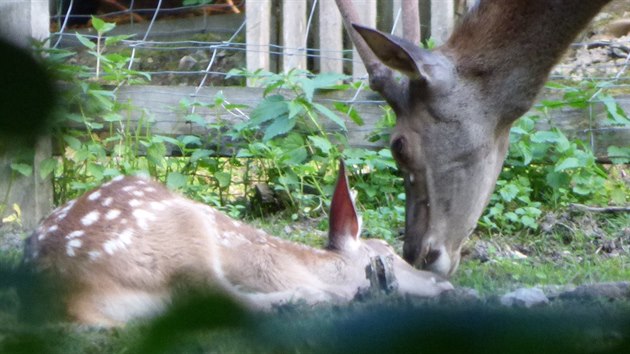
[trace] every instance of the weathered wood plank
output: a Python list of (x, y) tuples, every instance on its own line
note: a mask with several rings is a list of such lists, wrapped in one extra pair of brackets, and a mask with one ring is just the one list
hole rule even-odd
[(283, 13), (282, 35), (283, 51), (283, 71), (287, 72), (293, 69), (306, 69), (306, 26), (307, 22), (306, 13), (307, 5), (306, 1), (288, 1), (284, 0), (282, 5)]
[[(220, 92), (229, 103), (249, 106), (238, 111), (228, 112), (223, 109), (211, 109), (199, 107), (195, 111), (210, 124), (220, 120), (229, 124), (236, 124), (245, 120), (253, 108), (259, 103), (263, 96), (263, 88), (223, 87), (219, 88), (211, 87), (202, 88), (194, 97), (195, 87), (130, 86), (121, 88), (117, 98), (122, 102), (131, 102), (133, 106), (130, 112), (132, 125), (137, 123), (141, 117), (150, 117), (153, 121), (151, 129), (154, 134), (175, 136), (185, 134), (207, 136), (211, 130), (186, 122), (186, 113), (179, 108), (181, 99), (209, 103), (214, 101), (214, 97)], [(566, 108), (549, 111), (549, 119), (571, 138), (577, 137), (588, 140), (592, 137), (594, 151), (598, 157), (605, 157), (608, 146), (630, 146), (630, 129), (613, 128), (604, 124), (606, 114), (602, 105), (595, 105), (593, 112), (593, 119), (591, 124), (588, 111)], [(349, 144), (354, 147), (369, 148), (379, 148), (388, 145), (385, 141), (369, 142), (366, 137), (376, 130), (377, 123), (382, 116), (385, 103), (380, 96), (368, 90), (363, 90), (358, 95), (353, 91), (336, 91), (317, 94), (315, 100), (331, 107), (334, 102), (345, 102), (357, 110), (364, 121), (364, 125), (358, 126), (348, 118), (344, 117), (346, 124)], [(630, 97), (623, 96), (616, 99), (626, 111), (630, 112)], [(340, 128), (331, 123), (325, 123), (326, 129), (339, 132)], [(541, 121), (538, 129), (545, 129), (549, 127), (548, 123)], [(542, 114), (533, 109), (530, 114)]]
[(435, 41), (437, 45), (443, 44), (448, 38), (454, 26), (454, 16), (455, 12), (453, 0), (431, 0), (431, 36)]
[(342, 33), (343, 25), (341, 15), (336, 5), (335, 0), (319, 0), (319, 28), (320, 60), (320, 72), (324, 73), (329, 72), (343, 74), (343, 31)]
[[(228, 112), (221, 108), (215, 110), (204, 107), (197, 107), (195, 113), (203, 117), (210, 124), (220, 120), (229, 124), (236, 124), (247, 119), (252, 110), (261, 100), (263, 96), (263, 88), (225, 87), (204, 87), (194, 96), (196, 87), (150, 86), (131, 86), (121, 88), (118, 94), (118, 100), (122, 102), (130, 102), (133, 106), (130, 110), (130, 124), (135, 125), (142, 119), (147, 120), (147, 114), (151, 121), (151, 130), (153, 134), (167, 135), (174, 136), (188, 134), (205, 136), (209, 133), (209, 129), (186, 122), (187, 112), (181, 111), (179, 103), (184, 99), (205, 103), (213, 102), (216, 95), (221, 92), (229, 103), (249, 106), (238, 111)], [(356, 147), (375, 148), (384, 144), (367, 142), (366, 136), (374, 131), (377, 122), (383, 113), (381, 106), (385, 105), (380, 96), (372, 92), (364, 92), (355, 99), (354, 92), (344, 91), (333, 92), (318, 94), (316, 100), (330, 107), (336, 102), (352, 102), (353, 107), (358, 111), (366, 123), (362, 126), (358, 126), (347, 117), (343, 117), (348, 128), (348, 137), (350, 145)], [(333, 123), (325, 123), (324, 126), (330, 131), (342, 131)]]
[[(361, 20), (361, 24), (365, 26), (375, 28), (376, 26), (376, 14), (377, 4), (376, 0), (352, 0)], [(355, 79), (358, 79), (363, 77), (367, 78), (367, 71), (364, 64), (361, 60), (359, 55), (355, 48), (353, 48), (353, 65), (352, 74)]]
[(252, 72), (258, 69), (270, 70), (269, 46), (271, 37), (270, 33), (271, 19), (271, 0), (259, 0), (249, 2), (248, 1), (246, 15), (246, 37), (247, 39), (246, 54), (247, 69)]

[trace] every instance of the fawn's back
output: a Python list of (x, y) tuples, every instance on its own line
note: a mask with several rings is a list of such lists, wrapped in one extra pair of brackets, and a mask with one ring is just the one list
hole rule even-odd
[(160, 312), (171, 300), (175, 283), (183, 280), (223, 293), (252, 308), (263, 309), (289, 301), (303, 300), (309, 303), (352, 300), (360, 288), (370, 287), (364, 270), (374, 256), (394, 257), (394, 272), (400, 284), (400, 292), (431, 297), (453, 287), (430, 273), (416, 270), (404, 262), (383, 240), (359, 240), (360, 222), (350, 195), (343, 166), (332, 203), (330, 215), (329, 248), (316, 249), (277, 238), (233, 219), (216, 210), (173, 193), (159, 183), (137, 177), (118, 177), (96, 189), (60, 207), (44, 220), (26, 243), (25, 263), (46, 274), (51, 274), (64, 285), (63, 300), (69, 317), (83, 323), (105, 325), (119, 324), (135, 318), (151, 316)]

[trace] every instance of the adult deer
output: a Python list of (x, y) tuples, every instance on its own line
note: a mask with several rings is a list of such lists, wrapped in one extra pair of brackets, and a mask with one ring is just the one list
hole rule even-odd
[[(478, 0), (445, 44), (431, 52), (418, 47), (419, 35), (417, 0), (403, 0), (403, 27), (404, 39), (357, 25), (359, 20), (350, 0), (336, 0), (346, 27), (368, 71), (371, 88), (380, 93), (397, 114), (397, 123), (391, 135), (391, 151), (403, 174), (406, 197), (406, 215), (403, 257), (413, 265), (444, 275), (451, 275), (458, 267), (462, 243), (470, 235), (489, 200), (505, 157), (512, 123), (529, 109), (552, 68), (576, 36), (609, 0)], [(405, 75), (402, 79), (395, 77), (392, 69)]]
[(415, 269), (402, 259), (383, 240), (359, 238), (361, 224), (350, 193), (344, 167), (342, 163), (331, 204), (328, 248), (321, 250), (279, 239), (230, 218), (221, 212), (173, 193), (160, 184), (138, 177), (119, 177), (60, 207), (44, 220), (25, 244), (25, 264), (63, 284), (65, 289), (62, 294), (67, 314), (82, 324), (117, 325), (134, 318), (150, 316), (161, 311), (171, 300), (175, 280), (189, 281), (209, 287), (255, 309), (265, 309), (277, 304), (299, 300), (314, 303), (329, 301), (345, 302), (353, 299), (360, 289), (370, 286), (365, 269), (375, 257), (385, 257), (392, 262), (391, 270), (398, 283), (397, 292), (420, 296), (435, 296), (453, 286), (432, 273)]

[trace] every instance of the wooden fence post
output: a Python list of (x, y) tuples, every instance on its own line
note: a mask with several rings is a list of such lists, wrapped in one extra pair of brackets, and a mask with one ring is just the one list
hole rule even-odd
[[(270, 71), (270, 57), (269, 48), (271, 36), (270, 37), (271, 15), (271, 0), (251, 0), (247, 2), (246, 19), (246, 62), (247, 70), (251, 72), (260, 69)], [(248, 80), (248, 86), (253, 83)]]
[(320, 72), (343, 73), (343, 25), (340, 13), (334, 0), (319, 0), (319, 29), (320, 63)]
[[(361, 20), (361, 24), (365, 26), (375, 28), (376, 26), (376, 16), (377, 0), (353, 0), (354, 5), (358, 13)], [(367, 71), (364, 64), (361, 60), (359, 55), (355, 48), (353, 48), (353, 67), (352, 74), (355, 79), (363, 77), (367, 77)]]
[(448, 38), (452, 31), (454, 24), (454, 15), (455, 11), (454, 4), (454, 0), (431, 0), (431, 36), (435, 41), (437, 46), (443, 44)]
[[(50, 179), (41, 180), (39, 170), (40, 162), (51, 156), (51, 142), (50, 137), (41, 137), (36, 145), (33, 160), (33, 173), (27, 177), (20, 176), (11, 169), (11, 165), (14, 154), (10, 151), (0, 151), (0, 206), (4, 205), (5, 209), (1, 218), (11, 213), (13, 204), (18, 204), (22, 211), (22, 223), (26, 230), (34, 228), (38, 221), (52, 209), (52, 184)], [(42, 40), (49, 37), (49, 0), (21, 0), (19, 1), (0, 1), (0, 35), (17, 45), (28, 48), (30, 44), (30, 38)]]
[(292, 69), (306, 69), (306, 64), (307, 30), (306, 25), (307, 21), (306, 16), (307, 4), (306, 0), (299, 1), (283, 0), (282, 9), (282, 34), (283, 56), (283, 71), (287, 72)]

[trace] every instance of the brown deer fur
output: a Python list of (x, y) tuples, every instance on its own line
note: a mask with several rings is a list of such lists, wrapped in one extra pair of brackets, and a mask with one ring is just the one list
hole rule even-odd
[[(444, 275), (453, 274), (459, 263), (462, 243), (471, 234), (491, 195), (506, 154), (511, 124), (529, 109), (552, 68), (578, 33), (609, 0), (479, 0), (469, 12), (447, 42), (433, 51), (422, 50), (416, 43), (354, 24), (354, 30), (349, 24), (358, 20), (349, 0), (337, 0), (345, 23), (370, 75), (370, 86), (386, 99), (397, 115), (397, 122), (391, 136), (392, 153), (404, 175), (406, 198), (406, 214), (404, 258), (412, 264)], [(402, 79), (395, 77), (390, 69), (396, 70), (407, 76)]]

